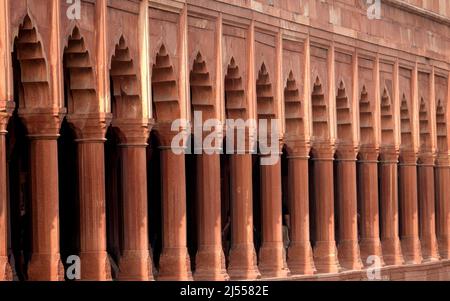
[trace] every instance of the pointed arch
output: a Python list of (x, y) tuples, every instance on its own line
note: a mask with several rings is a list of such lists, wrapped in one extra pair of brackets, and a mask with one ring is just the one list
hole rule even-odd
[(388, 145), (392, 145), (394, 142), (394, 124), (393, 113), (392, 102), (390, 94), (388, 88), (385, 86), (381, 95), (381, 132), (382, 144)]
[(33, 23), (29, 15), (25, 15), (22, 23), (19, 27), (18, 34), (14, 41), (14, 48), (15, 58), (18, 62), (20, 67), (20, 82), (18, 91), (19, 109), (43, 107), (52, 107), (52, 99), (50, 93), (49, 76), (45, 54), (42, 43), (36, 28)]
[(407, 146), (412, 146), (412, 130), (410, 118), (410, 113), (408, 105), (408, 101), (405, 94), (402, 95), (400, 112), (401, 122), (401, 133), (402, 145)]
[(130, 51), (123, 36), (121, 36), (115, 47), (115, 51), (111, 59), (111, 67), (110, 71), (112, 96), (111, 100), (112, 104), (111, 106), (114, 119), (137, 119), (141, 117), (143, 112), (140, 91), (140, 84), (136, 72), (133, 59), (131, 58)]
[(291, 69), (288, 77), (284, 91), (285, 112), (286, 126), (286, 131), (287, 135), (296, 136), (304, 136), (304, 111), (302, 102), (299, 90), (293, 73)]
[(244, 118), (247, 111), (247, 107), (245, 98), (245, 94), (242, 76), (240, 74), (239, 68), (235, 60), (233, 56), (228, 64), (227, 71), (225, 77), (225, 100), (226, 118)]
[(275, 113), (273, 92), (272, 89), (272, 85), (269, 74), (265, 65), (263, 62), (258, 73), (258, 77), (256, 83), (257, 105), (257, 111), (258, 119), (265, 119), (270, 120), (274, 119), (276, 115)]
[(373, 143), (374, 139), (373, 113), (373, 111), (369, 97), (369, 94), (367, 90), (365, 85), (363, 85), (360, 95), (359, 107), (360, 113), (360, 130), (361, 140), (362, 144), (368, 144)]
[(443, 152), (448, 150), (447, 128), (446, 115), (446, 110), (444, 102), (440, 99), (438, 99), (437, 104), (436, 112), (437, 134), (437, 144), (439, 152)]
[(337, 135), (339, 140), (347, 142), (351, 142), (352, 136), (352, 132), (351, 125), (352, 127), (351, 110), (349, 100), (347, 95), (346, 88), (344, 81), (341, 79), (339, 82), (336, 95), (336, 106), (337, 128)]
[(325, 99), (322, 83), (318, 75), (314, 83), (312, 93), (312, 110), (313, 132), (313, 138), (317, 140), (325, 140), (330, 138), (329, 126), (328, 105)]
[(67, 108), (69, 114), (83, 114), (95, 112), (98, 112), (99, 108), (96, 97), (96, 89), (95, 78), (89, 52), (85, 45), (85, 41), (78, 28), (79, 27), (75, 27), (68, 39), (68, 43), (64, 50), (64, 55), (63, 64), (65, 83), (66, 101), (65, 105)]
[(164, 44), (162, 44), (156, 56), (155, 62), (152, 68), (152, 92), (153, 96), (152, 99), (155, 115), (155, 120), (158, 122), (169, 122), (180, 117), (179, 97), (178, 93), (176, 76), (174, 71), (174, 67), (171, 62), (170, 56)]
[(197, 110), (211, 110), (214, 108), (213, 89), (211, 82), (210, 75), (209, 71), (208, 71), (206, 62), (203, 58), (200, 52), (198, 52), (194, 61), (192, 69), (190, 73), (190, 77), (191, 97), (192, 106)]
[(431, 131), (429, 125), (429, 116), (428, 112), (429, 112), (427, 103), (423, 97), (422, 96), (420, 100), (419, 113), (419, 122), (420, 138), (420, 142), (421, 148), (430, 148), (431, 146)]

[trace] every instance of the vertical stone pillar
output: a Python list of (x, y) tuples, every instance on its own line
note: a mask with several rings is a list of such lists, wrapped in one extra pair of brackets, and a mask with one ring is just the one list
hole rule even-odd
[(231, 248), (229, 258), (229, 265), (228, 272), (232, 280), (242, 279), (253, 280), (259, 278), (260, 274), (257, 265), (257, 260), (253, 238), (253, 205), (252, 182), (252, 155), (248, 153), (244, 154), (237, 154), (230, 156), (231, 184), (231, 229), (232, 233), (231, 240)]
[(7, 177), (6, 154), (6, 137), (7, 131), (6, 131), (10, 114), (5, 112), (0, 112), (0, 281), (12, 280), (12, 272), (8, 260), (8, 208), (7, 185)]
[(283, 243), (282, 228), (282, 210), (281, 167), (281, 160), (279, 154), (277, 160), (273, 165), (260, 165), (261, 175), (260, 190), (261, 188), (261, 215), (262, 243), (259, 253), (260, 257), (259, 264), (259, 269), (263, 277), (271, 278), (274, 277), (286, 277), (290, 275), (290, 271), (287, 267), (286, 260), (286, 254)]
[(59, 206), (58, 183), (58, 151), (57, 140), (59, 136), (59, 132), (61, 120), (59, 113), (54, 113), (49, 110), (48, 112), (36, 113), (21, 113), (21, 117), (27, 128), (28, 136), (30, 140), (30, 168), (31, 190), (32, 222), (32, 254), (28, 269), (28, 274), (29, 280), (36, 281), (58, 281), (64, 279), (64, 272), (60, 257), (59, 244)]
[(314, 252), (314, 260), (318, 273), (335, 273), (339, 272), (340, 268), (337, 255), (337, 249), (335, 239), (334, 199), (334, 185), (333, 174), (334, 148), (330, 146), (324, 148), (314, 149), (314, 181), (315, 209), (316, 238)]
[(383, 264), (379, 225), (379, 214), (378, 191), (378, 149), (372, 148), (367, 148), (360, 151), (359, 171), (360, 215), (361, 232), (360, 235), (360, 245), (361, 257), (364, 264), (367, 265), (367, 260), (369, 256), (378, 256)]
[(440, 255), (442, 259), (450, 259), (450, 186), (450, 158), (445, 155), (439, 155), (436, 164), (436, 195), (437, 199), (436, 203), (437, 221), (437, 232)]
[(196, 156), (197, 172), (197, 204), (198, 208), (197, 212), (198, 242), (198, 251), (196, 257), (196, 270), (194, 276), (195, 280), (214, 281), (221, 281), (229, 279), (226, 271), (224, 254), (222, 249), (221, 212), (220, 163), (220, 157), (219, 153), (209, 154), (204, 154)]
[(344, 149), (338, 150), (337, 169), (337, 191), (339, 218), (339, 233), (338, 252), (339, 262), (342, 267), (349, 270), (360, 270), (363, 266), (361, 261), (360, 252), (358, 241), (357, 204), (357, 198), (356, 153), (356, 149)]
[(172, 281), (181, 281), (192, 280), (192, 276), (190, 266), (190, 260), (187, 248), (187, 224), (186, 201), (185, 159), (184, 149), (172, 149), (171, 144), (174, 132), (161, 128), (160, 136), (161, 142), (161, 169), (162, 191), (162, 216), (163, 228), (162, 250), (160, 262), (159, 280)]
[(421, 154), (419, 158), (420, 162), (418, 169), (418, 183), (417, 185), (419, 193), (419, 211), (420, 239), (422, 251), (422, 256), (424, 261), (435, 261), (439, 260), (438, 244), (436, 234), (435, 187), (434, 174), (435, 154)]
[(113, 124), (120, 129), (122, 135), (120, 144), (121, 150), (122, 178), (123, 228), (124, 233), (123, 250), (119, 265), (120, 271), (118, 276), (119, 280), (125, 280), (144, 281), (153, 280), (151, 259), (148, 247), (148, 218), (147, 185), (146, 151), (149, 132), (147, 126), (138, 124), (133, 125), (129, 124)]
[(75, 127), (78, 158), (78, 176), (80, 211), (80, 240), (81, 280), (100, 281), (111, 280), (111, 269), (107, 251), (106, 222), (105, 171), (104, 147), (106, 131), (109, 124), (109, 116), (91, 116), (93, 117), (73, 116), (68, 115), (68, 121)]
[(402, 225), (401, 226), (401, 241), (404, 259), (409, 264), (418, 264), (422, 262), (421, 247), (419, 237), (418, 197), (417, 180), (417, 155), (412, 151), (405, 151), (401, 153), (401, 162), (399, 165), (399, 177), (400, 181), (399, 186), (400, 203), (401, 213), (400, 211)]
[(380, 170), (381, 190), (381, 206), (380, 210), (381, 226), (381, 237), (383, 256), (386, 265), (402, 265), (404, 262), (399, 235), (399, 220), (398, 187), (398, 160), (399, 154), (397, 150), (393, 149), (391, 150), (386, 150), (381, 152)]
[(309, 204), (309, 172), (308, 174), (309, 147), (302, 152), (294, 153), (288, 157), (288, 186), (291, 228), (291, 242), (288, 251), (287, 263), (292, 274), (297, 275), (309, 275), (314, 274), (315, 268), (313, 258), (313, 254), (310, 241)]

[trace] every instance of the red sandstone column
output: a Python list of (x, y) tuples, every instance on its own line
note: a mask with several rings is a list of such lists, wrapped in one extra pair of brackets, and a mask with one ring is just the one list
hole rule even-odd
[(315, 204), (316, 208), (315, 212), (316, 236), (316, 240), (314, 250), (314, 260), (318, 273), (338, 273), (340, 268), (337, 256), (337, 251), (335, 239), (334, 202), (334, 187), (333, 172), (334, 150), (331, 146), (326, 148), (314, 150), (314, 174)]
[(313, 258), (313, 254), (310, 241), (309, 206), (309, 176), (308, 169), (309, 151), (305, 150), (303, 154), (299, 153), (288, 157), (288, 164), (289, 198), (291, 229), (291, 242), (288, 251), (287, 263), (292, 274), (297, 275), (309, 275), (314, 274), (315, 268)]
[(381, 231), (381, 236), (383, 256), (386, 265), (402, 265), (404, 262), (399, 235), (399, 220), (398, 197), (398, 162), (399, 152), (395, 150), (386, 150), (381, 153), (380, 169), (381, 189), (381, 205), (380, 212), (382, 226)]
[(399, 186), (400, 191), (399, 193), (400, 197), (401, 219), (402, 223), (401, 240), (404, 259), (409, 264), (418, 264), (422, 262), (421, 247), (419, 237), (418, 197), (417, 180), (417, 158), (415, 152), (406, 152), (406, 151), (401, 154), (401, 162), (399, 165), (399, 177), (400, 181)]
[(21, 115), (27, 128), (28, 134), (30, 141), (30, 168), (31, 190), (32, 214), (32, 254), (28, 269), (28, 274), (29, 280), (59, 281), (64, 279), (64, 273), (59, 251), (59, 206), (58, 183), (58, 150), (57, 141), (58, 140), (61, 117), (49, 112), (45, 114), (25, 114)]
[(360, 151), (359, 172), (359, 183), (360, 187), (359, 191), (360, 195), (360, 221), (361, 225), (360, 242), (360, 247), (361, 257), (364, 265), (368, 265), (367, 260), (369, 256), (378, 256), (383, 264), (379, 225), (379, 214), (378, 191), (378, 150), (373, 148), (371, 149), (363, 149)]
[(337, 190), (339, 217), (339, 231), (338, 254), (339, 262), (342, 267), (349, 270), (359, 270), (363, 267), (361, 260), (358, 242), (357, 204), (357, 194), (356, 157), (356, 150), (352, 149), (339, 151), (337, 169)]
[(171, 147), (172, 136), (176, 133), (164, 132), (161, 137), (162, 146), (160, 147), (161, 151), (161, 167), (162, 189), (162, 202), (163, 242), (162, 251), (160, 259), (160, 268), (158, 280), (183, 281), (188, 280), (192, 280), (192, 276), (190, 266), (190, 260), (187, 248), (186, 193), (185, 168), (185, 154), (176, 154)]
[(8, 260), (8, 216), (7, 181), (6, 152), (5, 136), (7, 133), (6, 129), (10, 115), (6, 113), (2, 112), (0, 115), (0, 281), (12, 280), (12, 272)]
[(259, 254), (260, 254), (259, 267), (262, 276), (267, 278), (276, 277), (286, 277), (290, 275), (290, 271), (287, 267), (282, 232), (282, 201), (281, 178), (281, 160), (279, 155), (275, 164), (271, 165), (265, 165), (261, 164), (261, 181), (260, 185), (261, 193), (261, 202), (262, 242)]
[(118, 125), (124, 136), (123, 142), (121, 140), (122, 184), (123, 216), (123, 236), (124, 240), (123, 251), (119, 266), (120, 270), (118, 280), (127, 280), (144, 281), (153, 280), (151, 259), (148, 247), (148, 230), (147, 187), (146, 152), (148, 136), (148, 127), (140, 125), (131, 126), (126, 125)]
[(438, 157), (436, 168), (436, 189), (437, 203), (436, 201), (437, 209), (437, 231), (439, 246), (439, 251), (442, 259), (450, 259), (450, 186), (450, 157), (443, 155)]
[(419, 201), (420, 215), (419, 213), (420, 223), (419, 221), (420, 229), (420, 240), (421, 242), (423, 261), (435, 261), (439, 260), (438, 243), (437, 244), (436, 229), (435, 202), (435, 189), (434, 172), (435, 154), (420, 154), (420, 163), (418, 167), (418, 179)]
[(224, 254), (222, 249), (221, 218), (221, 200), (220, 177), (220, 155), (218, 154), (204, 154), (196, 156), (197, 172), (198, 182), (197, 180), (198, 208), (197, 224), (198, 230), (198, 251), (196, 257), (196, 270), (194, 276), (195, 280), (213, 281), (214, 280), (219, 281), (228, 280), (229, 278), (226, 271)]
[(82, 118), (77, 119), (68, 115), (68, 120), (75, 126), (77, 135), (78, 163), (79, 194), (80, 208), (80, 242), (81, 278), (83, 280), (100, 281), (111, 280), (111, 269), (107, 251), (105, 197), (105, 173), (104, 150), (105, 135), (108, 123), (106, 117)]
[(243, 279), (252, 280), (261, 277), (257, 265), (257, 259), (253, 239), (253, 216), (252, 183), (252, 154), (235, 154), (230, 157), (231, 183), (232, 194), (231, 205), (231, 220), (232, 242), (229, 258), (229, 267), (228, 272), (232, 280)]

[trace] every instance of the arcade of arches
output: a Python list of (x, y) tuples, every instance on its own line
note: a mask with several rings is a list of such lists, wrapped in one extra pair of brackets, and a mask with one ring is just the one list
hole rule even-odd
[[(382, 1), (382, 19), (367, 19), (365, 1), (227, 0), (81, 0), (80, 20), (65, 17), (71, 5), (59, 0), (3, 0), (0, 5), (0, 239), (0, 280), (65, 280), (68, 256), (80, 256), (82, 280), (213, 280), (273, 278), (290, 279), (365, 279), (373, 258), (378, 255), (383, 280), (450, 280), (450, 75), (450, 7), (422, 7), (400, 0)], [(194, 111), (202, 111), (204, 119), (269, 119), (279, 123), (279, 161), (273, 165), (261, 165), (260, 153), (226, 154), (175, 154), (171, 148), (173, 120), (193, 118)]]

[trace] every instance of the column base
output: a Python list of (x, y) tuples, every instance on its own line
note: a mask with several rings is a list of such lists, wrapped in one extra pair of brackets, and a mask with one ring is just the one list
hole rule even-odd
[(438, 238), (439, 250), (440, 255), (441, 259), (446, 260), (450, 259), (450, 236), (442, 236)]
[(80, 254), (81, 266), (81, 279), (87, 281), (108, 281), (112, 280), (111, 271), (111, 267), (107, 252), (83, 252)]
[(193, 280), (190, 265), (190, 260), (188, 252), (186, 247), (179, 248), (164, 248), (161, 255), (160, 260), (160, 269), (157, 281), (158, 280), (165, 281), (189, 281)]
[(338, 257), (340, 266), (344, 269), (349, 270), (361, 270), (363, 266), (361, 259), (359, 246), (358, 241), (352, 240), (344, 240), (339, 242), (338, 249)]
[(290, 276), (290, 272), (287, 266), (286, 261), (286, 252), (282, 242), (273, 242), (267, 243), (266, 241), (261, 247), (259, 251), (260, 257), (259, 268), (262, 278), (285, 278)]
[(313, 275), (316, 271), (313, 258), (313, 254), (310, 242), (291, 242), (288, 250), (287, 259), (287, 263), (292, 275)]
[(403, 249), (403, 254), (405, 261), (406, 264), (420, 264), (422, 261), (421, 246), (419, 238), (413, 237), (404, 237), (401, 239), (402, 251)]
[(314, 261), (318, 273), (338, 273), (341, 269), (338, 261), (336, 243), (333, 241), (317, 241), (314, 250)]
[(241, 244), (232, 246), (229, 257), (230, 259), (228, 270), (229, 275), (231, 280), (253, 280), (261, 278), (261, 275), (258, 269), (257, 264), (257, 259), (255, 250), (253, 244)]
[(382, 240), (383, 259), (386, 265), (393, 265), (391, 266), (403, 265), (405, 261), (404, 260), (402, 252), (401, 243), (399, 239), (400, 238), (395, 238), (391, 239), (386, 239)]
[(64, 281), (64, 269), (63, 265), (61, 261), (60, 254), (43, 254), (33, 253), (29, 264), (28, 271), (28, 279), (31, 281)]
[(194, 274), (194, 279), (197, 281), (228, 281), (229, 277), (226, 270), (225, 258), (222, 249), (215, 246), (202, 246), (198, 252), (196, 256), (196, 270)]
[(152, 264), (149, 252), (148, 250), (125, 250), (120, 260), (119, 265), (119, 270), (118, 281), (150, 281), (154, 280), (152, 272)]
[(375, 239), (362, 239), (359, 244), (360, 248), (361, 259), (365, 267), (367, 267), (371, 265), (371, 263), (367, 263), (367, 259), (371, 256), (376, 256), (380, 257), (381, 265), (384, 266), (384, 262), (382, 250), (381, 240), (377, 238), (373, 238)]
[(13, 280), (13, 276), (11, 267), (8, 260), (8, 257), (4, 256), (1, 256), (0, 259), (0, 281), (11, 281)]
[(436, 237), (432, 236), (434, 237), (423, 237), (421, 238), (421, 242), (422, 256), (423, 262), (428, 262), (439, 261), (440, 257), (438, 249), (438, 245)]

